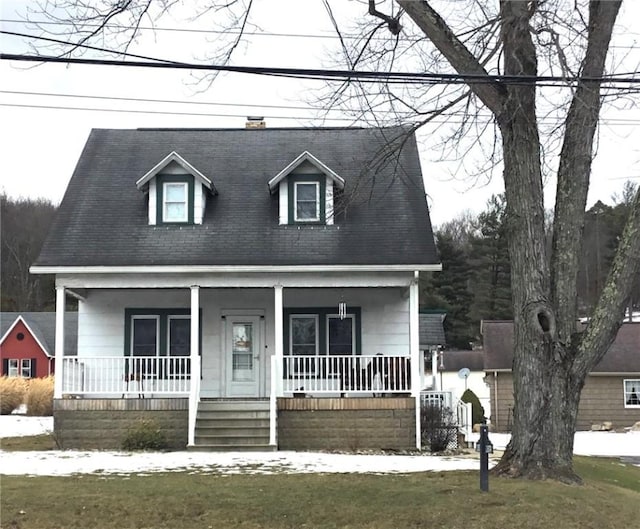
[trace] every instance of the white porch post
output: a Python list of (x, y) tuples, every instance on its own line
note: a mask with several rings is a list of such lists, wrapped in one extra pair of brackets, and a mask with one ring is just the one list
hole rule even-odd
[(283, 356), (283, 285), (274, 285), (274, 304), (275, 316), (274, 320), (275, 330), (275, 356), (281, 360)]
[(270, 412), (270, 437), (269, 444), (273, 446), (277, 446), (277, 398), (281, 393), (280, 387), (282, 378), (281, 374), (281, 370), (283, 366), (283, 285), (274, 285), (274, 335), (275, 343), (274, 356), (271, 363)]
[(421, 449), (421, 437), (420, 432), (421, 428), (420, 421), (420, 384), (421, 376), (418, 369), (423, 365), (420, 361), (419, 338), (419, 271), (414, 271), (414, 278), (410, 284), (409, 303), (409, 322), (411, 363), (412, 367), (411, 374), (411, 382), (412, 394), (416, 400), (416, 448)]
[(63, 286), (56, 286), (56, 307), (55, 330), (55, 366), (54, 389), (54, 399), (58, 399), (62, 398), (64, 369), (63, 364), (65, 335), (64, 337), (65, 323), (65, 300), (66, 302), (65, 289)]
[(190, 318), (190, 351), (191, 373), (190, 387), (189, 408), (189, 418), (188, 445), (192, 447), (195, 443), (195, 432), (197, 409), (199, 400), (201, 371), (201, 367), (199, 351), (199, 286), (195, 285), (190, 287), (191, 291)]
[(437, 346), (432, 353), (431, 361), (432, 365), (431, 370), (432, 368), (432, 387), (434, 391), (440, 391), (441, 389), (438, 384), (438, 365), (439, 357), (440, 351), (439, 353)]

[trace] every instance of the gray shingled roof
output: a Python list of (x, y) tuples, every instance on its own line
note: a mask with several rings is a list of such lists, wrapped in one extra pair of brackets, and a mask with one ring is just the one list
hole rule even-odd
[[(32, 331), (34, 335), (44, 348), (46, 353), (50, 356), (54, 356), (55, 350), (55, 312), (0, 312), (0, 337), (4, 336), (20, 315)], [(65, 355), (77, 355), (77, 330), (78, 318), (77, 312), (67, 312), (65, 315)]]
[[(82, 153), (45, 244), (35, 264), (41, 266), (213, 265), (435, 264), (439, 262), (429, 218), (415, 137), (402, 135), (403, 129), (268, 129), (233, 129), (93, 130)], [(349, 202), (345, 215), (338, 218), (335, 226), (278, 226), (278, 195), (269, 193), (267, 182), (304, 151), (308, 151), (346, 180), (345, 197), (357, 190), (357, 197)], [(213, 181), (219, 195), (208, 198), (203, 226), (148, 226), (147, 195), (136, 189), (135, 182), (173, 150)], [(406, 140), (398, 156), (383, 156), (386, 143), (401, 136)]]
[(431, 346), (446, 344), (443, 324), (445, 313), (419, 313), (419, 324), (420, 348), (423, 350), (427, 349)]
[(448, 372), (457, 372), (461, 369), (466, 367), (472, 371), (484, 371), (483, 350), (446, 350), (442, 352), (443, 356), (442, 363), (444, 366), (443, 371)]
[[(615, 340), (601, 361), (591, 372), (598, 373), (640, 373), (640, 323), (623, 323), (619, 330)], [(484, 357), (484, 367), (485, 371), (511, 369), (513, 357), (513, 325), (511, 321), (483, 321), (482, 326)]]

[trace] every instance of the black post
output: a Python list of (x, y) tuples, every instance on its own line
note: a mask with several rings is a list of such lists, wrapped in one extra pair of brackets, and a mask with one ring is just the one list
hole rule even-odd
[(489, 489), (489, 477), (488, 470), (489, 450), (488, 429), (487, 425), (480, 425), (480, 437), (479, 441), (480, 449), (480, 490), (487, 493)]

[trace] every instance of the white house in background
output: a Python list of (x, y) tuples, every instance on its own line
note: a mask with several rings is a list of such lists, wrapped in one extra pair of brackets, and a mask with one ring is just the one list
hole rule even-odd
[(454, 400), (458, 400), (468, 388), (475, 393), (484, 409), (484, 415), (489, 420), (491, 416), (491, 401), (490, 389), (485, 380), (484, 359), (482, 350), (446, 350), (438, 352), (438, 360), (436, 380), (436, 389), (440, 391), (451, 392)]
[[(415, 136), (410, 126), (380, 129), (332, 128), (304, 129), (152, 129), (91, 131), (43, 249), (31, 272), (56, 276), (56, 379), (54, 405), (55, 430), (64, 447), (117, 447), (118, 436), (142, 416), (152, 416), (171, 437), (172, 446), (206, 450), (268, 449), (405, 448), (420, 446), (420, 403), (423, 371), (419, 339), (419, 274), (441, 270), (432, 232)], [(64, 346), (65, 299), (69, 295), (79, 299), (77, 357), (69, 358)]]

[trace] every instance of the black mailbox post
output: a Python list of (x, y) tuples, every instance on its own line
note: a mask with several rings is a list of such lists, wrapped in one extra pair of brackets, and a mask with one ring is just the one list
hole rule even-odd
[(488, 437), (488, 427), (485, 425), (480, 425), (480, 437), (475, 450), (480, 453), (480, 490), (486, 492), (489, 490), (489, 483), (488, 464), (489, 454), (493, 453), (493, 446)]

